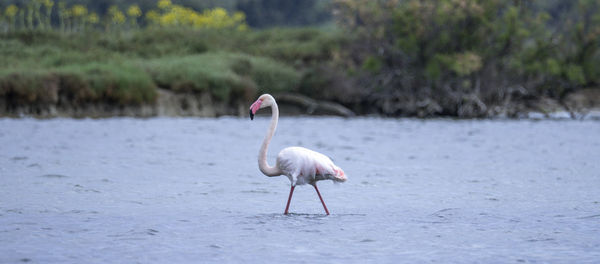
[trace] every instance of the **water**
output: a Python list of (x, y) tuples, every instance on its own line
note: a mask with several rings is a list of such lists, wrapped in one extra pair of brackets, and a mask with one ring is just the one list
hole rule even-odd
[(260, 116), (255, 121), (233, 118), (207, 119), (132, 119), (70, 120), (0, 119), (0, 263), (148, 263), (297, 262), (364, 263), (469, 262), (536, 263), (543, 262), (592, 263), (600, 260), (600, 121), (477, 121), (390, 119), (282, 118), (269, 152), (271, 164), (278, 150), (291, 145), (305, 146), (330, 156), (349, 176), (347, 183), (319, 182), (319, 188), (332, 214), (326, 217), (315, 192), (309, 185), (296, 188), (289, 215), (282, 215), (289, 190), (287, 177), (266, 178), (258, 171), (256, 157), (269, 120)]

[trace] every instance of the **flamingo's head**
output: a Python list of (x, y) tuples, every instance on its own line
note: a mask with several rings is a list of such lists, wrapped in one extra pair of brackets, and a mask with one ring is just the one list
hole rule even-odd
[(253, 118), (256, 113), (259, 109), (267, 107), (272, 105), (274, 101), (274, 99), (271, 95), (267, 94), (263, 94), (250, 106), (249, 113), (251, 120), (253, 120)]

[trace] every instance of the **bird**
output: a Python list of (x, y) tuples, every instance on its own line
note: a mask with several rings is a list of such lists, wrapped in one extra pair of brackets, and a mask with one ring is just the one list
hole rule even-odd
[(334, 164), (330, 158), (323, 154), (303, 147), (295, 146), (285, 148), (278, 153), (275, 166), (270, 166), (267, 162), (267, 153), (269, 145), (277, 127), (279, 116), (278, 106), (274, 97), (269, 94), (262, 94), (250, 107), (249, 111), (250, 119), (253, 120), (254, 116), (259, 109), (271, 107), (272, 115), (270, 125), (260, 148), (258, 155), (258, 165), (261, 172), (265, 175), (271, 177), (284, 175), (288, 177), (291, 183), (290, 191), (284, 214), (288, 216), (290, 204), (294, 190), (297, 185), (309, 184), (313, 186), (322, 204), (326, 214), (329, 215), (329, 211), (321, 195), (317, 186), (317, 181), (324, 180), (331, 180), (335, 182), (345, 182), (347, 178), (343, 170)]

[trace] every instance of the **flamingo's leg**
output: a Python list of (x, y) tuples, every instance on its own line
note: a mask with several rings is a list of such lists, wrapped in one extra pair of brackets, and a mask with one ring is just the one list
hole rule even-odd
[(293, 186), (292, 184), (290, 191), (289, 196), (286, 207), (284, 214), (287, 215), (288, 213), (289, 208), (293, 192), (295, 188), (294, 184)]
[(319, 197), (322, 204), (327, 215), (329, 215), (329, 212), (319, 191), (315, 182), (314, 184), (312, 184), (316, 191)]

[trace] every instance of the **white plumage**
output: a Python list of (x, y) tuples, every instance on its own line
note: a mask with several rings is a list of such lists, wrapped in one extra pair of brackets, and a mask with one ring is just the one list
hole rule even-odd
[(320, 153), (301, 147), (289, 147), (284, 149), (278, 154), (275, 166), (270, 166), (266, 161), (268, 146), (275, 132), (277, 126), (279, 114), (277, 103), (271, 95), (267, 94), (263, 94), (250, 106), (250, 118), (252, 119), (257, 111), (262, 108), (268, 107), (272, 107), (272, 116), (270, 126), (268, 130), (259, 152), (258, 161), (259, 169), (268, 177), (285, 175), (291, 180), (291, 187), (288, 200), (284, 214), (287, 214), (294, 189), (296, 185), (311, 184), (315, 189), (321, 201), (326, 213), (330, 214), (315, 183), (320, 180), (332, 180), (335, 182), (343, 182), (347, 179), (343, 170), (337, 166), (326, 156)]
[(342, 170), (333, 163), (330, 158), (322, 154), (303, 147), (289, 147), (282, 150), (277, 157), (277, 167), (289, 178), (293, 185), (312, 184), (320, 180), (332, 180), (338, 182), (342, 182), (346, 180), (346, 178)]

